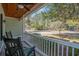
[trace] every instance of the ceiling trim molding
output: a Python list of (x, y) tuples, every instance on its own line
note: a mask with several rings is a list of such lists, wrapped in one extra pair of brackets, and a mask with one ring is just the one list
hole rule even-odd
[(37, 4), (29, 11), (23, 15), (20, 19), (21, 20), (22, 19), (34, 11), (41, 7), (44, 3), (39, 3)]

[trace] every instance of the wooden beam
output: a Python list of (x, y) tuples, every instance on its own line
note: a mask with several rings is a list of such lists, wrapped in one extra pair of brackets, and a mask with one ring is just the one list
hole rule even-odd
[(30, 11), (30, 9), (26, 6), (23, 7), (28, 11)]
[[(34, 5), (31, 9), (31, 10), (24, 14), (23, 16), (25, 16), (29, 14), (38, 8), (43, 5), (43, 3), (41, 4), (42, 3), (38, 3)], [(22, 18), (22, 17), (21, 16), (21, 18)]]

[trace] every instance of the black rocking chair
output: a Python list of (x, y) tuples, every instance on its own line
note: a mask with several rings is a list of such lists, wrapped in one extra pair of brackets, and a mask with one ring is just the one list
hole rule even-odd
[(5, 32), (6, 36), (5, 34), (6, 38), (13, 38), (12, 32), (10, 30), (9, 32)]
[(23, 49), (23, 47), (21, 43), (21, 42), (20, 38), (13, 39), (11, 38), (12, 39), (3, 37), (4, 42), (6, 46), (5, 53), (6, 56), (35, 56), (35, 47), (27, 48), (24, 47)]

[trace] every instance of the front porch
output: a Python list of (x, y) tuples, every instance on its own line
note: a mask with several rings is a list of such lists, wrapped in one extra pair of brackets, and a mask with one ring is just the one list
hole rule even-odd
[[(39, 24), (39, 21), (36, 23), (32, 23), (28, 21), (29, 22), (25, 22), (30, 19), (30, 18), (34, 20), (40, 19), (42, 16), (38, 16), (40, 18), (31, 18), (31, 13), (32, 14), (33, 14), (32, 16), (32, 17), (35, 16), (33, 13), (37, 12), (36, 11), (36, 10), (38, 11), (41, 7), (42, 9), (41, 5), (43, 4), (32, 4), (34, 5), (33, 9), (30, 9), (31, 11), (28, 10), (30, 8), (26, 8), (28, 11), (27, 12), (24, 8), (22, 11), (20, 10), (21, 11), (17, 11), (20, 13), (14, 13), (17, 15), (13, 15), (11, 12), (10, 15), (8, 10), (7, 14), (8, 12), (7, 16), (4, 17), (3, 27), (4, 31), (3, 29), (3, 34), (4, 36), (6, 31), (7, 32), (11, 31), (13, 36), (13, 38), (20, 37), (21, 37), (21, 41), (24, 47), (31, 47), (35, 46), (35, 52), (36, 56), (79, 56), (79, 40), (75, 40), (77, 39), (73, 40), (71, 38), (71, 40), (68, 38), (64, 38), (56, 36), (56, 35), (54, 37), (54, 34), (57, 34), (57, 35), (61, 34), (65, 34), (66, 36), (66, 37), (68, 36), (75, 37), (73, 36), (77, 37), (79, 36), (79, 32), (77, 31), (71, 31), (71, 30), (64, 27), (65, 28), (63, 31), (59, 31), (62, 29), (60, 27), (60, 30), (58, 29), (59, 27), (56, 29), (56, 28), (59, 24), (57, 25), (56, 24), (58, 23), (54, 22), (56, 23), (54, 27), (55, 29), (51, 29), (54, 31), (47, 30), (45, 29), (50, 29), (54, 26), (52, 24), (54, 23), (52, 21), (50, 26), (49, 27), (47, 19), (46, 22), (45, 20), (46, 24), (44, 23), (43, 25), (45, 24), (45, 27), (42, 27), (40, 24), (41, 23), (42, 25), (42, 20), (41, 20)], [(4, 46), (5, 48), (4, 44), (5, 45), (3, 41), (0, 41), (0, 55), (5, 56), (5, 51)], [(31, 29), (30, 26), (29, 27), (26, 23), (30, 24), (32, 27), (35, 27), (33, 26), (37, 27)], [(21, 15), (20, 12), (22, 13), (23, 10), (27, 13), (25, 14), (23, 13), (25, 15)], [(5, 4), (3, 4), (3, 8), (6, 9)], [(9, 4), (8, 5), (9, 10), (11, 8)], [(57, 22), (61, 23), (62, 24), (58, 19)], [(38, 31), (41, 30), (41, 28), (44, 29), (42, 31)], [(36, 28), (37, 28), (37, 29), (39, 30), (35, 30)], [(71, 34), (76, 33), (73, 35)], [(39, 10), (38, 14), (40, 12)], [(44, 6), (46, 5), (45, 3)], [(25, 6), (28, 7), (30, 6)], [(7, 17), (10, 16), (12, 17)], [(21, 18), (19, 17), (22, 16)], [(40, 26), (36, 26), (37, 25), (38, 25)], [(78, 31), (78, 26), (77, 29)], [(31, 8), (33, 7), (29, 7)], [(5, 14), (4, 12), (3, 14)], [(38, 27), (39, 27), (40, 27), (39, 29)]]
[[(34, 46), (32, 45), (36, 46), (36, 50), (39, 56), (40, 55), (43, 56), (41, 55), (48, 56), (46, 55), (51, 56), (78, 56), (79, 54), (79, 46), (78, 48), (79, 43), (71, 42), (66, 40), (54, 38), (50, 38), (39, 35), (35, 34), (37, 35), (33, 34), (25, 33), (23, 37), (25, 37), (23, 38), (27, 40), (23, 40), (26, 41), (24, 42), (32, 46)], [(30, 39), (25, 38), (28, 37)]]
[[(79, 43), (71, 42), (61, 39), (54, 38), (50, 38), (39, 35), (37, 35), (30, 33), (24, 33), (22, 38), (22, 36), (19, 36), (23, 39), (21, 40), (23, 45), (23, 46), (28, 47), (36, 46), (34, 47), (36, 47), (35, 50), (37, 56), (78, 56), (79, 54), (79, 45), (78, 47)], [(4, 56), (4, 47), (3, 49), (2, 46), (0, 51), (2, 52), (0, 52), (2, 56), (3, 54)]]

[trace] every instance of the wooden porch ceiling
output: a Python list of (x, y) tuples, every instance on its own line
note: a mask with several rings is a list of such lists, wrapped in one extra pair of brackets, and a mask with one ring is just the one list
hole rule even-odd
[(5, 16), (17, 18), (21, 18), (24, 14), (30, 11), (31, 11), (32, 8), (36, 5), (38, 4), (36, 3), (31, 3), (27, 4), (26, 2), (25, 7), (25, 8), (20, 9), (22, 8), (17, 8), (17, 3), (3, 3), (2, 5), (5, 15)]

